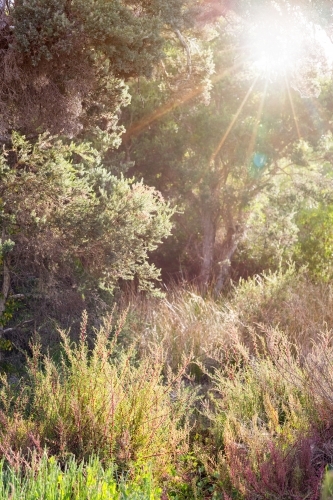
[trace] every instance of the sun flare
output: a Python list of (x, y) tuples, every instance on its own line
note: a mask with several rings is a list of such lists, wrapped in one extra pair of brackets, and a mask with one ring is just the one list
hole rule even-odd
[(260, 75), (268, 79), (275, 79), (290, 74), (294, 69), (305, 48), (304, 27), (301, 20), (294, 15), (287, 16), (276, 8), (274, 11), (263, 13), (250, 28), (248, 34), (247, 45), (254, 71)]
[(321, 74), (327, 72), (332, 65), (333, 53), (333, 45), (320, 27), (306, 20), (299, 10), (284, 9), (273, 2), (268, 10), (264, 10), (258, 14), (255, 20), (250, 23), (244, 31), (246, 33), (244, 42), (246, 48), (244, 56), (249, 64), (254, 75), (272, 81), (279, 79), (283, 82), (286, 78), (291, 81), (296, 78), (298, 81), (312, 72), (317, 74), (319, 79)]

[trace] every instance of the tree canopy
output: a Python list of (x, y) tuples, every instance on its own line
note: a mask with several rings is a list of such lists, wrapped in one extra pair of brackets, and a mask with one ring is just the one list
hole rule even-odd
[[(311, 244), (303, 231), (317, 220), (330, 221), (330, 209), (322, 210), (325, 197), (320, 186), (329, 183), (331, 109), (333, 53), (330, 30), (332, 15), (328, 2), (288, 1), (218, 1), (164, 0), (144, 1), (21, 0), (1, 2), (0, 39), (0, 134), (3, 145), (1, 182), (2, 204), (3, 285), (5, 298), (10, 295), (6, 269), (11, 269), (11, 288), (17, 295), (26, 287), (33, 293), (54, 294), (62, 287), (81, 297), (114, 289), (119, 280), (138, 279), (144, 289), (159, 274), (151, 262), (151, 252), (171, 231), (171, 216), (174, 224), (173, 236), (154, 254), (155, 263), (167, 273), (187, 273), (206, 289), (213, 283), (217, 294), (224, 288), (234, 261), (238, 271), (258, 268), (255, 255), (267, 263), (282, 255), (274, 237), (269, 252), (258, 246), (265, 229), (260, 223), (271, 213), (274, 220), (289, 221), (288, 256), (308, 263)], [(308, 190), (309, 178), (317, 179), (318, 189)], [(330, 244), (321, 245), (324, 260), (328, 258)], [(291, 211), (280, 209), (282, 198)], [(288, 176), (294, 179), (293, 188), (287, 183)], [(246, 255), (248, 265), (238, 263)]]

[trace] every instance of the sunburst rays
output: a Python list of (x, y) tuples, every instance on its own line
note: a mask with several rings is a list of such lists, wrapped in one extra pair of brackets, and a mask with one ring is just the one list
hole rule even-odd
[(246, 164), (248, 164), (254, 152), (256, 140), (257, 139), (258, 131), (260, 125), (264, 107), (265, 101), (266, 101), (268, 85), (268, 81), (266, 79), (264, 90), (261, 96), (259, 106), (255, 120), (250, 140), (247, 150), (246, 157)]
[[(124, 142), (128, 141), (132, 137), (137, 136), (153, 123), (172, 111), (176, 108), (179, 107), (198, 96), (205, 90), (205, 85), (200, 85), (184, 94), (181, 98), (175, 97), (159, 107), (149, 115), (144, 117), (129, 127), (123, 137)], [(221, 80), (234, 72), (241, 66), (242, 62), (238, 62), (220, 73), (213, 76), (211, 79), (212, 86)]]
[[(210, 157), (210, 164), (213, 164), (223, 147), (249, 99), (259, 79), (264, 79), (265, 83), (264, 88), (261, 92), (261, 96), (258, 109), (255, 118), (252, 132), (245, 156), (247, 164), (254, 152), (258, 131), (262, 116), (265, 102), (267, 98), (268, 91), (269, 79), (264, 77), (259, 71), (253, 80), (246, 94), (223, 134), (219, 142), (216, 146)], [(176, 96), (157, 108), (153, 112), (137, 121), (129, 127), (123, 136), (123, 142), (125, 143), (133, 137), (138, 136), (151, 125), (173, 111), (175, 109), (182, 106), (201, 94), (205, 89), (205, 85), (202, 84), (186, 92), (181, 96)], [(299, 121), (296, 111), (288, 78), (285, 72), (283, 76), (284, 81), (297, 136), (300, 141), (302, 139)], [(236, 72), (243, 65), (244, 61), (236, 61), (233, 65), (225, 69), (211, 78), (212, 86), (220, 81)], [(233, 51), (238, 53), (240, 48), (227, 47), (221, 51), (221, 54)]]
[(223, 146), (229, 135), (237, 120), (249, 98), (258, 80), (259, 76), (257, 76), (252, 83), (245, 96), (239, 107), (226, 130), (217, 146), (213, 152), (210, 158), (210, 164), (214, 163), (216, 158)]
[(301, 135), (300, 131), (298, 118), (295, 111), (295, 108), (291, 93), (289, 82), (285, 74), (285, 83), (287, 90), (289, 101), (291, 108), (297, 134), (299, 140), (301, 140)]

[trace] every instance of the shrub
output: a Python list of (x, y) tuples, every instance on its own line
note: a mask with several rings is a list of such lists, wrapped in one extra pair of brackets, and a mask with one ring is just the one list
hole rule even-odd
[(230, 493), (235, 490), (246, 499), (299, 500), (306, 498), (319, 499), (323, 472), (327, 464), (333, 463), (332, 429), (332, 365), (333, 361), (332, 334), (326, 333), (309, 349), (291, 342), (286, 335), (275, 328), (262, 328), (262, 336), (253, 337), (252, 350), (238, 341), (234, 342), (233, 349), (225, 353), (220, 367), (213, 377), (214, 386), (210, 406), (206, 408), (206, 414), (212, 424), (212, 437), (209, 453), (216, 458), (206, 467), (207, 471), (214, 469), (219, 471), (221, 487)]
[[(223, 451), (223, 458), (231, 484), (248, 498), (255, 493), (260, 498), (274, 498), (275, 491), (280, 491), (278, 498), (292, 499), (293, 489), (304, 479), (305, 471), (300, 468), (292, 450), (299, 439), (300, 434), (306, 433), (312, 420), (311, 406), (302, 391), (286, 378), (268, 355), (258, 353), (255, 358), (242, 344), (235, 344), (233, 353), (224, 362), (224, 366), (214, 374), (213, 408), (206, 413), (212, 422), (212, 431), (217, 447)], [(308, 486), (305, 482), (303, 494), (308, 492)], [(300, 477), (296, 478), (297, 473)]]
[(322, 485), (321, 500), (331, 500), (333, 497), (333, 476), (331, 468), (327, 468), (325, 472), (323, 483)]
[(311, 347), (312, 339), (317, 338), (318, 333), (327, 326), (329, 328), (333, 327), (332, 305), (332, 284), (314, 284), (307, 274), (306, 269), (297, 270), (292, 263), (287, 269), (264, 273), (247, 280), (241, 280), (234, 290), (228, 301), (228, 310), (243, 337), (248, 337), (249, 330), (255, 328), (259, 332), (258, 324), (277, 327), (284, 331), (290, 339), (304, 346)]
[(101, 165), (98, 153), (87, 144), (67, 144), (46, 134), (42, 135), (34, 145), (18, 134), (13, 134), (11, 148), (0, 153), (0, 214), (2, 222), (2, 238), (7, 245), (6, 258), (1, 264), (0, 276), (5, 276), (12, 286), (6, 288), (5, 302), (12, 293), (22, 295), (36, 317), (43, 307), (42, 322), (49, 316), (55, 317), (65, 325), (69, 317), (72, 322), (89, 305), (98, 317), (97, 308), (102, 309), (112, 300), (112, 293), (120, 280), (137, 280), (139, 289), (153, 289), (160, 272), (148, 260), (149, 254), (170, 232), (172, 210), (155, 189), (122, 177), (118, 178)]

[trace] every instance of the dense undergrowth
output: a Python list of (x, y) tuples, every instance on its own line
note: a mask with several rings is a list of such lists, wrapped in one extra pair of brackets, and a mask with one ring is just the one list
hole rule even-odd
[(291, 268), (242, 282), (226, 297), (216, 300), (209, 296), (203, 297), (194, 290), (175, 288), (163, 299), (147, 299), (132, 296), (126, 311), (116, 323), (109, 317), (98, 331), (90, 332), (87, 315), (83, 315), (79, 343), (72, 344), (67, 333), (60, 332), (62, 349), (56, 360), (41, 353), (38, 344), (34, 345), (25, 376), (19, 381), (3, 374), (1, 390), (0, 443), (2, 482), (0, 498), (136, 498), (272, 500), (330, 499), (333, 491), (330, 469), (333, 463), (333, 290), (331, 284), (313, 284), (304, 272)]

